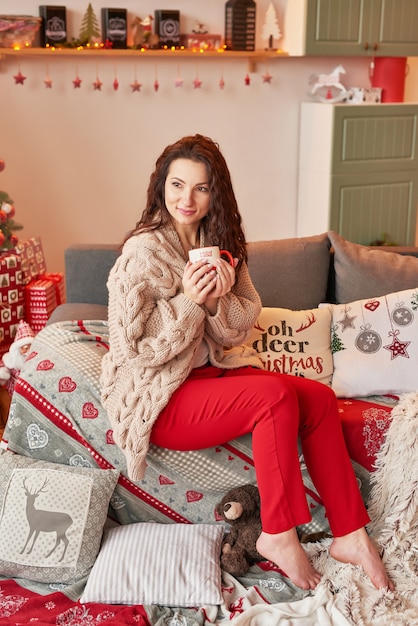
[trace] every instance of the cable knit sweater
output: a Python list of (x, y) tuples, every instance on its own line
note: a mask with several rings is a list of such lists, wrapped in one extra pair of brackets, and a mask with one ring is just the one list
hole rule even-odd
[(250, 279), (247, 267), (244, 263), (237, 273), (236, 283), (231, 291), (219, 299), (216, 315), (211, 315), (205, 307), (197, 304), (183, 294), (182, 277), (187, 259), (174, 227), (169, 224), (157, 230), (139, 234), (127, 240), (121, 253), (110, 273), (107, 285), (109, 293), (109, 326), (110, 348), (102, 363), (102, 401), (111, 422), (115, 441), (126, 454), (129, 477), (137, 481), (145, 475), (145, 462), (152, 426), (176, 389), (181, 385), (191, 371), (195, 352), (203, 338), (208, 346), (210, 363), (221, 368), (233, 368), (249, 365), (261, 368), (262, 364), (255, 351), (243, 344), (258, 316), (261, 308), (260, 299)]

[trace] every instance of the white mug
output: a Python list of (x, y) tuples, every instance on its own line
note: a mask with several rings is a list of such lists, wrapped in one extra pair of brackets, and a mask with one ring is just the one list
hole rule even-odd
[(228, 251), (224, 250), (220, 250), (218, 246), (211, 246), (209, 247), (204, 247), (191, 249), (189, 252), (189, 257), (190, 261), (194, 263), (200, 260), (206, 260), (208, 264), (215, 265), (216, 260), (222, 257), (222, 256), (226, 256), (229, 263), (234, 267), (234, 262), (232, 254)]

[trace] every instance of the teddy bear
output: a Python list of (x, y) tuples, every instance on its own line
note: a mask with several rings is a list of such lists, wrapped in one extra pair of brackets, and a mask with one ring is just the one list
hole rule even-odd
[(221, 567), (234, 576), (243, 576), (253, 564), (264, 559), (256, 550), (256, 542), (261, 533), (260, 498), (257, 486), (250, 484), (245, 484), (229, 490), (215, 508), (217, 516), (227, 522), (229, 526), (228, 530), (222, 542)]

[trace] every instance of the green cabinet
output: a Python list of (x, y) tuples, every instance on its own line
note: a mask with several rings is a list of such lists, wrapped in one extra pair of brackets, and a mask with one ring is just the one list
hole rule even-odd
[(285, 41), (282, 47), (291, 55), (300, 55), (405, 56), (418, 56), (418, 0), (288, 0), (285, 18)]
[(367, 244), (385, 234), (399, 245), (415, 245), (418, 192), (418, 104), (401, 104), (353, 105), (306, 102), (301, 105), (298, 177), (297, 236), (317, 234), (329, 230), (334, 230), (350, 241)]

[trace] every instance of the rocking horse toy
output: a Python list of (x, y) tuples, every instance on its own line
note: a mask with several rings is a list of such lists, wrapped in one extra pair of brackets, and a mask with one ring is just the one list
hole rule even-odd
[(339, 102), (345, 100), (349, 97), (350, 93), (340, 81), (340, 74), (345, 74), (346, 72), (342, 65), (338, 65), (330, 74), (315, 74), (310, 77), (309, 83), (313, 85), (309, 93), (311, 95), (316, 97), (319, 101), (331, 103)]

